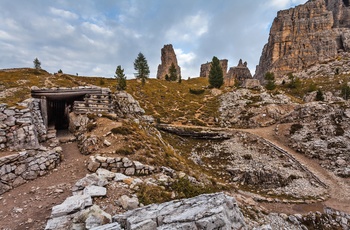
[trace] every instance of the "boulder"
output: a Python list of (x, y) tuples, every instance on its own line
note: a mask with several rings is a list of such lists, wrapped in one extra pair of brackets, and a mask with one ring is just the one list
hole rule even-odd
[(93, 197), (104, 196), (107, 194), (107, 191), (105, 187), (98, 186), (93, 185), (85, 187), (84, 191), (83, 189), (83, 194), (86, 195)]
[(122, 207), (127, 210), (131, 210), (137, 208), (139, 204), (138, 198), (136, 197), (131, 197), (131, 198), (126, 195), (122, 195), (124, 196), (121, 196), (118, 200)]
[(53, 207), (52, 210), (51, 217), (54, 218), (64, 216), (68, 214), (74, 213), (92, 205), (92, 200), (90, 196), (86, 195), (77, 195), (69, 197), (61, 204)]
[(113, 217), (113, 222), (118, 222), (121, 226), (127, 230), (132, 229), (216, 229), (241, 229), (246, 226), (243, 215), (238, 207), (236, 199), (223, 193), (201, 195), (193, 198), (172, 201), (161, 204), (154, 204), (133, 210), (127, 212)]

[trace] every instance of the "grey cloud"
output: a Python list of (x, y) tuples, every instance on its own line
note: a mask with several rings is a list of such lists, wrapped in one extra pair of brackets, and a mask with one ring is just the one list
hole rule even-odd
[[(0, 19), (4, 23), (0, 25), (0, 68), (32, 66), (32, 61), (37, 56), (42, 63), (42, 67), (51, 72), (56, 72), (59, 68), (68, 73), (91, 76), (96, 75), (112, 77), (117, 65), (122, 65), (129, 78), (133, 76), (133, 62), (139, 52), (143, 52), (149, 63), (152, 77), (156, 75), (157, 67), (160, 62), (160, 50), (164, 44), (172, 43), (175, 49), (180, 49), (186, 54), (191, 53), (193, 57), (190, 62), (184, 63), (183, 77), (198, 75), (200, 64), (211, 60), (212, 56), (229, 59), (229, 66), (236, 65), (240, 57), (247, 60), (250, 68), (254, 70), (260, 56), (263, 45), (267, 42), (268, 30), (265, 26), (272, 21), (276, 14), (276, 9), (270, 9), (264, 4), (257, 0), (236, 1), (226, 0), (211, 1), (190, 0), (165, 1), (155, 0), (137, 0), (133, 1), (125, 0), (107, 0), (99, 1), (95, 0), (75, 1), (63, 0), (55, 1), (35, 0), (31, 1), (23, 0), (1, 0), (0, 5), (1, 10)], [(199, 15), (203, 18), (203, 22), (190, 23), (185, 20)], [(194, 28), (190, 25), (200, 25), (207, 22), (207, 31), (200, 33), (200, 28)], [(180, 39), (185, 33), (189, 36), (185, 39)], [(171, 28), (175, 30), (170, 33)]]

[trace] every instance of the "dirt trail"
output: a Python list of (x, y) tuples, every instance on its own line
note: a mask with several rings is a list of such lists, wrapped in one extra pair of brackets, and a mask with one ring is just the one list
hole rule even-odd
[(327, 206), (345, 212), (350, 213), (350, 180), (348, 179), (342, 178), (335, 176), (332, 172), (328, 171), (320, 166), (316, 160), (312, 160), (290, 148), (283, 139), (283, 134), (275, 133), (275, 125), (270, 127), (263, 128), (257, 129), (248, 129), (242, 130), (256, 135), (264, 139), (269, 141), (275, 145), (285, 150), (290, 154), (300, 163), (306, 167), (314, 174), (323, 182), (328, 185), (329, 189), (330, 198), (323, 203)]
[(50, 216), (52, 207), (63, 202), (66, 198), (72, 194), (71, 189), (75, 182), (86, 175), (87, 172), (84, 161), (89, 157), (80, 154), (76, 143), (69, 143), (61, 145), (63, 150), (63, 160), (59, 166), (48, 174), (20, 186), (4, 194), (0, 195), (0, 229), (4, 230), (25, 229), (44, 229), (48, 218)]
[[(283, 149), (295, 158), (298, 162), (304, 166), (315, 175), (324, 183), (328, 186), (330, 198), (320, 204), (333, 208), (337, 210), (347, 212), (345, 213), (350, 213), (350, 178), (341, 178), (336, 176), (331, 172), (321, 167), (317, 161), (309, 158), (297, 152), (291, 148), (286, 144), (288, 141), (281, 132), (277, 133), (275, 131), (276, 125), (268, 127), (263, 128), (247, 129), (235, 129), (227, 128), (205, 127), (199, 126), (179, 125), (171, 125), (171, 126), (187, 128), (193, 128), (206, 130), (221, 131), (229, 132), (230, 131), (242, 131), (250, 133), (262, 138), (268, 141), (278, 147)], [(279, 129), (286, 129), (286, 126), (280, 126)]]

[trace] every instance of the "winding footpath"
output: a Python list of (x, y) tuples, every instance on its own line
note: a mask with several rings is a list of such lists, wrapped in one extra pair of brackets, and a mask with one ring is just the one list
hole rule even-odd
[(284, 152), (289, 155), (295, 161), (307, 172), (322, 186), (328, 189), (329, 197), (326, 201), (322, 202), (325, 206), (341, 211), (348, 213), (350, 213), (350, 178), (342, 178), (335, 176), (332, 172), (327, 170), (320, 166), (318, 162), (303, 155), (297, 152), (288, 146), (282, 139), (282, 134), (275, 132), (276, 125), (271, 126), (262, 128), (246, 129), (221, 128), (211, 127), (195, 126), (179, 125), (167, 125), (171, 127), (200, 129), (205, 130), (211, 131), (234, 132), (238, 131), (245, 132), (252, 134), (263, 139), (274, 148)]
[(342, 178), (335, 176), (332, 172), (328, 171), (320, 166), (316, 161), (309, 158), (297, 152), (288, 146), (280, 139), (279, 135), (275, 133), (275, 125), (270, 127), (255, 129), (249, 129), (241, 130), (260, 137), (278, 147), (286, 151), (296, 159), (301, 165), (305, 167), (321, 181), (327, 185), (330, 197), (329, 199), (324, 202), (325, 205), (332, 208), (349, 213), (350, 213), (350, 180), (346, 178)]

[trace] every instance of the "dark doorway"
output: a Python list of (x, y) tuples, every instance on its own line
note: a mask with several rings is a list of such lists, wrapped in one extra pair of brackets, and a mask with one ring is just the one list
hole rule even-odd
[(69, 113), (73, 111), (74, 101), (83, 101), (86, 94), (102, 94), (102, 88), (71, 88), (73, 89), (66, 88), (63, 89), (32, 89), (31, 92), (32, 97), (41, 99), (41, 108), (44, 122), (48, 127), (53, 128), (57, 130), (61, 130), (68, 129), (69, 125)]
[(350, 2), (349, 0), (343, 0), (343, 2), (347, 8), (348, 6), (349, 8)]
[(48, 100), (47, 106), (48, 116), (48, 125), (49, 127), (53, 127), (57, 130), (61, 130), (68, 129), (69, 125), (69, 113), (72, 112), (74, 101), (79, 101), (83, 100), (84, 96), (79, 96), (81, 97), (74, 97), (66, 98), (63, 100)]

